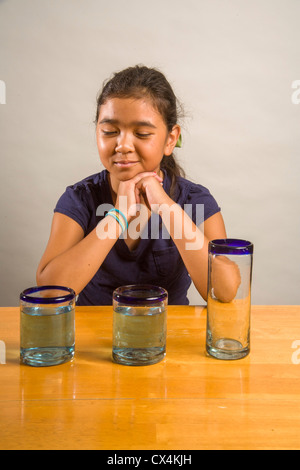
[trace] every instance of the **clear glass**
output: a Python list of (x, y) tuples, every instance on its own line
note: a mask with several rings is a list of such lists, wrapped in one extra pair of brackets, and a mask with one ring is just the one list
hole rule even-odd
[(121, 364), (134, 366), (155, 364), (165, 358), (166, 350), (167, 316), (168, 293), (163, 289), (159, 287), (146, 285), (132, 285), (121, 287), (115, 290), (113, 296), (113, 344), (112, 357), (115, 362)]
[(72, 359), (75, 351), (75, 292), (70, 288), (58, 286), (44, 286), (40, 287), (34, 287), (27, 289), (20, 294), (20, 359), (21, 363), (37, 367), (52, 366), (64, 363)]
[(248, 355), (250, 351), (250, 325), (252, 268), (253, 260), (253, 244), (248, 241), (236, 239), (222, 239), (209, 242), (208, 277), (207, 322), (206, 349), (209, 354), (217, 359), (230, 360), (240, 359)]

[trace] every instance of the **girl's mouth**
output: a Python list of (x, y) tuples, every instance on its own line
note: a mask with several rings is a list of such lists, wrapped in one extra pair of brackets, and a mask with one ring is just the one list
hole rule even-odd
[(117, 161), (119, 162), (114, 162), (114, 165), (120, 168), (128, 168), (133, 166), (137, 164), (139, 162), (135, 161)]

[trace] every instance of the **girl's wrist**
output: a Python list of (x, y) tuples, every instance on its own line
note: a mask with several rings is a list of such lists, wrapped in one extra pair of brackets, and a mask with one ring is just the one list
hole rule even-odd
[(128, 222), (130, 221), (129, 209), (128, 204), (128, 200), (127, 196), (123, 195), (123, 196), (118, 197), (114, 208), (120, 215), (121, 216)]
[(168, 196), (167, 195), (160, 203), (152, 204), (151, 207), (151, 211), (155, 213), (157, 213), (162, 216), (164, 215), (168, 215), (176, 203)]
[(121, 210), (117, 208), (113, 208), (105, 215), (108, 216), (112, 217), (117, 221), (121, 228), (123, 234), (128, 228), (128, 221), (127, 217)]

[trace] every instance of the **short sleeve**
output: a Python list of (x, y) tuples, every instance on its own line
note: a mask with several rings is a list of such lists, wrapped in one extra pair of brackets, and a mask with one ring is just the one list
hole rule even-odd
[(59, 199), (54, 210), (54, 213), (57, 212), (61, 213), (71, 218), (77, 222), (81, 226), (85, 233), (87, 232), (90, 218), (90, 210), (86, 200), (86, 196), (84, 192), (80, 187), (76, 188), (71, 186), (69, 186)]
[(190, 188), (189, 188), (185, 203), (186, 207), (185, 209), (186, 211), (192, 219), (194, 223), (198, 226), (213, 215), (221, 211), (221, 209), (217, 202), (208, 189), (201, 185), (195, 184), (191, 184)]

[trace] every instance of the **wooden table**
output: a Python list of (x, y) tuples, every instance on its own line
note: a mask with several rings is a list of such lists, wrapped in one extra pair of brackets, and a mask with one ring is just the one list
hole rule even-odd
[[(76, 308), (76, 353), (72, 362), (49, 368), (35, 368), (19, 364), (19, 308), (0, 308), (0, 337), (2, 348), (2, 363), (0, 367), (0, 449), (88, 449), (131, 450), (248, 449), (300, 449), (300, 306), (252, 306), (251, 354), (239, 361), (221, 361), (207, 356), (205, 350), (206, 308), (191, 307), (169, 307), (168, 318), (167, 355), (163, 361), (152, 366), (132, 367), (117, 365), (111, 361), (112, 333), (112, 307), (100, 307)], [(6, 348), (6, 364), (3, 359), (3, 344)]]

